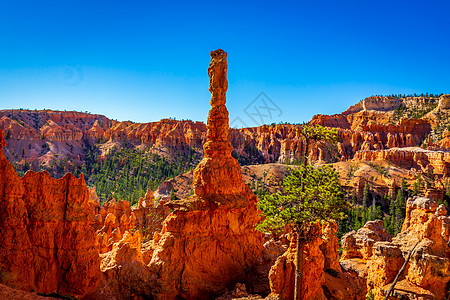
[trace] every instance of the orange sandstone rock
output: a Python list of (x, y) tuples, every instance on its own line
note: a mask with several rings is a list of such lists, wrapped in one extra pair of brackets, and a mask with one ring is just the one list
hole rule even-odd
[(352, 231), (344, 235), (341, 240), (343, 251), (341, 259), (344, 260), (355, 258), (369, 259), (372, 255), (372, 248), (375, 243), (379, 241), (391, 241), (392, 237), (383, 227), (383, 222), (380, 220), (376, 220), (367, 222), (364, 226), (357, 231)]
[(138, 205), (131, 208), (128, 201), (120, 200), (116, 202), (114, 198), (100, 207), (97, 201), (91, 208), (94, 212), (99, 212), (95, 216), (92, 226), (96, 229), (98, 240), (99, 250), (101, 254), (112, 250), (113, 244), (120, 241), (125, 233), (130, 230), (140, 230), (144, 235), (145, 240), (151, 239), (154, 233), (161, 231), (163, 220), (170, 214), (170, 209), (155, 201), (152, 190), (148, 190), (145, 196), (145, 199), (141, 198), (138, 203)]
[[(99, 263), (95, 232), (90, 226), (93, 216), (90, 212), (89, 201), (89, 194), (82, 175), (79, 179), (71, 174), (67, 174), (61, 179), (51, 178), (47, 172), (36, 173), (28, 171), (22, 179), (17, 174), (12, 166), (5, 158), (0, 150), (0, 244), (3, 248), (0, 252), (0, 267), (3, 275), (0, 279), (3, 283), (27, 290), (34, 290), (45, 293), (52, 292), (58, 292), (63, 294), (84, 295), (95, 287), (99, 278)], [(1, 149), (6, 144), (3, 140), (3, 133), (0, 129), (0, 145)]]
[(338, 239), (335, 234), (337, 232), (338, 228), (337, 222), (334, 220), (322, 226), (322, 235), (323, 243), (319, 246), (324, 256), (325, 261), (324, 264), (324, 269), (331, 269), (337, 272), (341, 272), (341, 268), (339, 264), (339, 252), (338, 254), (339, 243)]
[[(337, 224), (334, 222), (322, 225), (322, 237), (316, 237), (304, 247), (303, 257), (305, 258), (303, 268), (304, 272), (302, 278), (302, 299), (365, 299), (365, 280), (350, 272), (342, 272), (338, 259), (338, 241), (335, 235), (337, 228)], [(295, 236), (293, 236), (289, 248), (282, 256), (278, 257), (269, 274), (271, 293), (267, 299), (293, 299), (294, 287), (295, 257), (296, 253), (295, 244)]]
[(151, 279), (152, 275), (146, 264), (144, 263), (142, 250), (141, 248), (142, 236), (138, 230), (133, 235), (127, 230), (121, 240), (113, 244), (112, 250), (106, 253), (101, 255), (102, 260), (100, 266), (104, 279), (103, 286), (90, 296), (93, 299), (108, 299), (112, 297), (115, 299), (147, 299), (152, 297)]
[(204, 145), (204, 157), (194, 171), (193, 189), (196, 195), (207, 197), (210, 195), (238, 195), (248, 193), (248, 188), (243, 181), (240, 167), (236, 159), (231, 156), (232, 148), (231, 144), (228, 140), (228, 112), (225, 105), (226, 101), (226, 93), (228, 86), (226, 75), (227, 69), (227, 53), (220, 49), (211, 53), (211, 62), (208, 69), (209, 79), (209, 89), (211, 93), (211, 109), (208, 116), (207, 123), (207, 139)]
[[(443, 206), (437, 207), (435, 201), (422, 197), (408, 199), (406, 215), (401, 232), (391, 241), (381, 241), (374, 243), (365, 243), (366, 238), (356, 237), (360, 234), (350, 233), (343, 237), (342, 242), (344, 249), (343, 257), (352, 259), (341, 261), (341, 265), (348, 269), (357, 258), (351, 257), (363, 257), (362, 262), (366, 268), (367, 286), (367, 290), (372, 290), (376, 299), (383, 299), (385, 294), (404, 262), (416, 243), (418, 244), (400, 280), (393, 293), (393, 299), (402, 299), (406, 297), (410, 299), (444, 299), (450, 275), (450, 248), (448, 244), (448, 225), (450, 221)], [(371, 250), (366, 249), (372, 244)]]
[[(304, 260), (302, 279), (302, 299), (326, 299), (322, 287), (325, 282), (323, 268), (324, 270), (324, 257), (319, 247), (322, 242), (321, 238), (314, 238), (311, 242), (307, 243), (304, 248)], [(271, 291), (271, 296), (283, 300), (293, 299), (294, 293), (295, 269), (296, 241), (294, 236), (287, 251), (277, 259), (270, 271), (269, 276)]]
[(185, 199), (172, 201), (166, 204), (174, 210), (164, 221), (162, 231), (154, 235), (154, 248), (149, 266), (153, 274), (158, 274), (153, 288), (155, 299), (172, 299), (179, 297), (190, 299), (203, 299), (223, 294), (227, 288), (239, 282), (246, 282), (248, 274), (262, 252), (263, 236), (254, 229), (254, 225), (260, 221), (255, 203), (257, 198), (243, 181), (239, 165), (231, 155), (232, 148), (227, 139), (228, 131), (228, 113), (225, 106), (227, 85), (226, 74), (226, 54), (223, 50), (211, 51), (211, 63), (208, 71), (210, 79), (211, 105), (207, 127), (207, 140), (204, 146), (205, 153), (202, 162), (195, 168), (193, 181), (194, 195)]

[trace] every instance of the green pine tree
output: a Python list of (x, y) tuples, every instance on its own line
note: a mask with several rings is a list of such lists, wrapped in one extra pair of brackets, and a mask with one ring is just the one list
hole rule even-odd
[[(343, 219), (346, 217), (342, 211), (347, 208), (347, 202), (344, 200), (338, 174), (335, 170), (328, 166), (321, 167), (316, 169), (311, 166), (301, 166), (292, 171), (290, 175), (286, 177), (283, 183), (283, 192), (267, 196), (259, 200), (257, 206), (264, 214), (265, 218), (261, 223), (257, 225), (257, 229), (263, 232), (267, 230), (280, 230), (289, 224), (294, 226), (297, 239), (297, 265), (300, 275), (303, 271), (303, 246), (314, 237), (320, 235), (320, 221), (326, 221)], [(295, 298), (299, 299), (300, 291)], [(298, 282), (297, 288), (301, 283)]]
[(301, 157), (302, 164), (284, 179), (281, 192), (262, 197), (258, 202), (257, 207), (265, 215), (265, 219), (256, 228), (261, 231), (272, 230), (280, 230), (289, 224), (293, 226), (297, 238), (296, 249), (296, 264), (297, 268), (295, 278), (294, 299), (301, 299), (302, 292), (301, 275), (303, 271), (303, 246), (315, 236), (319, 234), (321, 221), (328, 221), (332, 219), (340, 220), (346, 217), (343, 211), (349, 207), (344, 199), (337, 172), (329, 166), (320, 167), (316, 169), (309, 165), (310, 160), (309, 156), (311, 144), (316, 141), (325, 141), (333, 143), (337, 142), (337, 131), (320, 126), (313, 126), (303, 125), (301, 129), (304, 145)]
[(370, 191), (370, 187), (368, 183), (366, 181), (365, 187), (364, 185), (363, 198), (363, 207), (368, 207), (369, 203)]

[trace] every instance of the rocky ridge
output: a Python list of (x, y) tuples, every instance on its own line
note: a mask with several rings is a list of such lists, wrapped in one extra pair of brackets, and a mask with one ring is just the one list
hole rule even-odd
[(342, 238), (343, 251), (341, 265), (346, 270), (353, 272), (366, 281), (368, 291), (372, 291), (376, 299), (383, 299), (392, 282), (408, 256), (412, 251), (412, 256), (399, 280), (393, 293), (393, 299), (444, 299), (448, 290), (447, 284), (450, 278), (450, 264), (449, 230), (450, 220), (443, 205), (437, 206), (435, 202), (427, 198), (417, 197), (408, 200), (407, 205), (406, 217), (401, 232), (393, 238), (385, 232), (381, 221), (368, 222), (365, 226), (356, 232), (350, 232)]
[[(72, 159), (76, 165), (83, 162), (85, 143), (94, 144), (104, 151), (108, 151), (113, 146), (121, 146), (125, 141), (130, 142), (135, 146), (142, 145), (158, 148), (171, 148), (192, 147), (200, 150), (206, 139), (206, 125), (200, 122), (184, 121), (165, 119), (158, 122), (145, 123), (121, 122), (111, 120), (103, 116), (84, 113), (68, 112), (16, 110), (1, 110), (0, 115), (0, 126), (5, 132), (10, 145), (5, 155), (12, 161), (39, 161), (46, 165), (56, 155)], [(341, 114), (329, 116), (323, 115), (315, 115), (310, 123), (339, 129), (340, 143), (335, 153), (327, 153), (326, 147), (319, 147), (323, 153), (317, 152), (314, 159), (329, 161), (335, 159), (350, 159), (358, 150), (378, 150), (396, 147), (412, 147), (422, 144), (427, 136), (439, 123), (437, 118), (448, 110), (446, 104), (447, 94), (439, 98), (425, 97), (394, 98), (390, 97), (368, 97)], [(264, 125), (259, 127), (230, 130), (229, 139), (236, 153), (251, 162), (252, 154), (258, 153), (260, 163), (292, 161), (298, 158), (302, 147), (302, 143), (299, 132), (300, 125)], [(434, 107), (436, 108), (420, 118), (407, 118), (412, 115), (405, 113), (396, 119), (400, 107), (422, 111)]]

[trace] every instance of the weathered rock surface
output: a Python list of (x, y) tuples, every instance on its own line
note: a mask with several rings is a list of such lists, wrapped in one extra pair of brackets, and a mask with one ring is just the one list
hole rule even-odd
[[(322, 224), (322, 237), (316, 237), (304, 247), (304, 259), (302, 282), (302, 299), (365, 299), (365, 280), (358, 279), (357, 275), (350, 272), (342, 272), (338, 259), (338, 241), (335, 235), (337, 228), (337, 224), (333, 222), (329, 224)], [(294, 234), (288, 249), (283, 255), (279, 256), (270, 271), (269, 276), (271, 293), (267, 299), (293, 299), (294, 292), (296, 243)]]
[[(103, 155), (116, 145), (119, 149), (123, 143), (130, 143), (134, 147), (149, 147), (154, 151), (171, 155), (179, 154), (189, 148), (201, 153), (201, 147), (207, 140), (207, 126), (201, 122), (179, 121), (167, 119), (149, 123), (117, 122), (100, 115), (72, 112), (12, 110), (1, 110), (0, 115), (0, 126), (7, 134), (10, 145), (6, 152), (7, 158), (13, 162), (39, 162), (49, 166), (51, 160), (70, 159), (73, 164), (79, 166), (85, 162), (86, 143), (98, 146)], [(346, 112), (330, 116), (322, 115), (315, 115), (310, 123), (331, 127), (338, 129), (339, 141), (336, 148), (319, 142), (310, 155), (313, 161), (331, 161), (351, 159), (357, 151), (380, 150), (418, 146), (424, 142), (425, 138), (440, 122), (425, 116), (419, 119), (403, 118), (393, 121), (394, 109), (400, 105), (422, 109), (433, 103), (439, 101), (444, 112), (447, 94), (438, 98), (412, 97), (408, 98), (370, 97), (349, 108)], [(231, 129), (228, 138), (234, 149), (235, 154), (248, 164), (294, 161), (299, 158), (303, 147), (299, 125), (290, 125), (280, 124), (238, 129)], [(211, 116), (221, 112), (219, 106), (212, 110)], [(33, 170), (40, 168), (37, 163), (32, 165)], [(217, 97), (223, 97), (223, 92), (216, 92)], [(443, 139), (440, 143), (441, 147), (447, 145)]]
[(127, 231), (134, 230), (139, 230), (143, 235), (144, 240), (148, 240), (152, 238), (154, 233), (161, 231), (163, 220), (170, 214), (170, 209), (164, 206), (162, 201), (155, 201), (152, 190), (148, 190), (144, 198), (141, 198), (136, 206), (130, 208), (129, 201), (119, 200), (112, 199), (100, 207), (98, 202), (94, 202), (91, 206), (91, 208), (95, 214), (95, 220), (92, 225), (96, 231), (98, 238), (98, 244), (100, 253), (104, 253), (112, 250), (114, 243), (119, 242)]
[(414, 168), (426, 174), (430, 172), (436, 175), (449, 177), (450, 173), (450, 152), (425, 150), (418, 147), (414, 147), (410, 148), (394, 148), (386, 150), (374, 151), (358, 151), (355, 155), (354, 159), (360, 161), (364, 161), (387, 160), (392, 162), (395, 164), (408, 169)]
[(113, 244), (112, 250), (106, 253), (101, 255), (102, 260), (100, 266), (104, 280), (102, 288), (98, 290), (89, 297), (93, 298), (102, 299), (112, 295), (116, 299), (147, 299), (152, 297), (152, 292), (151, 281), (152, 275), (149, 268), (144, 262), (141, 245), (142, 241), (142, 236), (138, 230), (133, 235), (127, 230), (121, 240)]
[(363, 111), (368, 111), (372, 110), (377, 111), (391, 111), (395, 109), (400, 106), (401, 102), (398, 98), (379, 96), (372, 96), (374, 97), (369, 97), (350, 107), (343, 113), (344, 115), (358, 112)]
[(263, 235), (254, 230), (254, 225), (260, 220), (256, 208), (256, 197), (243, 181), (239, 164), (231, 155), (232, 148), (227, 138), (228, 132), (228, 113), (225, 106), (227, 85), (226, 74), (227, 69), (226, 54), (223, 50), (211, 51), (211, 63), (208, 71), (210, 79), (211, 105), (207, 127), (207, 140), (204, 146), (204, 158), (194, 171), (193, 185), (194, 195), (182, 200), (170, 201), (167, 205), (174, 210), (164, 221), (161, 233), (154, 233), (154, 249), (149, 266), (152, 273), (158, 275), (153, 290), (156, 299), (172, 299), (179, 297), (190, 299), (202, 299), (220, 295), (237, 283), (246, 282), (249, 271), (262, 253)]
[(450, 109), (450, 94), (448, 94), (440, 96), (439, 101), (438, 108), (442, 110), (446, 110)]
[(368, 259), (372, 256), (372, 250), (373, 246), (376, 242), (383, 241), (391, 241), (392, 237), (383, 227), (383, 222), (380, 220), (376, 220), (367, 222), (364, 226), (357, 231), (352, 231), (344, 235), (341, 240), (343, 251), (341, 259), (344, 260), (355, 258)]
[[(2, 248), (0, 255), (1, 282), (25, 290), (33, 290), (45, 293), (56, 292), (64, 294), (83, 295), (96, 286), (99, 274), (99, 260), (95, 232), (90, 226), (93, 217), (90, 213), (89, 200), (89, 193), (82, 176), (78, 179), (70, 173), (60, 179), (51, 178), (47, 172), (34, 173), (30, 171), (22, 178), (18, 176), (13, 167), (5, 158), (0, 150), (0, 244)], [(0, 145), (1, 149), (6, 144), (3, 139), (3, 131), (0, 130)]]
[(41, 296), (33, 292), (28, 292), (21, 290), (16, 289), (0, 284), (0, 299), (17, 300), (49, 300), (56, 299), (58, 298), (49, 297), (45, 296)]
[(444, 299), (447, 289), (447, 284), (450, 279), (450, 248), (447, 244), (450, 220), (443, 205), (438, 208), (435, 202), (427, 198), (417, 197), (408, 200), (405, 220), (401, 232), (392, 240), (384, 234), (384, 229), (380, 228), (381, 220), (375, 228), (372, 222), (356, 232), (349, 233), (342, 238), (343, 254), (344, 260), (340, 262), (344, 269), (353, 270), (361, 279), (366, 278), (368, 291), (372, 291), (376, 299), (383, 299), (392, 282), (413, 248), (417, 244), (416, 248), (394, 291), (392, 299)]
[[(324, 266), (325, 259), (319, 247), (322, 242), (321, 238), (314, 238), (311, 242), (307, 243), (304, 248), (304, 260), (302, 279), (302, 299), (326, 299), (322, 287), (325, 283)], [(293, 299), (294, 295), (295, 268), (296, 246), (296, 239), (294, 236), (287, 251), (277, 259), (270, 271), (269, 276), (271, 292), (271, 296), (280, 299)]]

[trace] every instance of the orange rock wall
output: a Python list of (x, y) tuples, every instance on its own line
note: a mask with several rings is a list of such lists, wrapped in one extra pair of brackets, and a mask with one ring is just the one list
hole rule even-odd
[[(67, 174), (61, 179), (51, 178), (47, 172), (36, 173), (29, 171), (23, 178), (19, 177), (1, 151), (0, 156), (0, 234), (0, 244), (3, 248), (0, 252), (0, 268), (3, 275), (0, 277), (3, 283), (27, 290), (33, 290), (46, 293), (51, 292), (58, 292), (64, 294), (83, 295), (97, 284), (99, 274), (99, 260), (95, 232), (90, 226), (93, 217), (90, 213), (89, 200), (89, 193), (83, 177), (77, 178), (71, 174)], [(6, 146), (3, 140), (3, 133), (0, 129), (0, 147)]]

